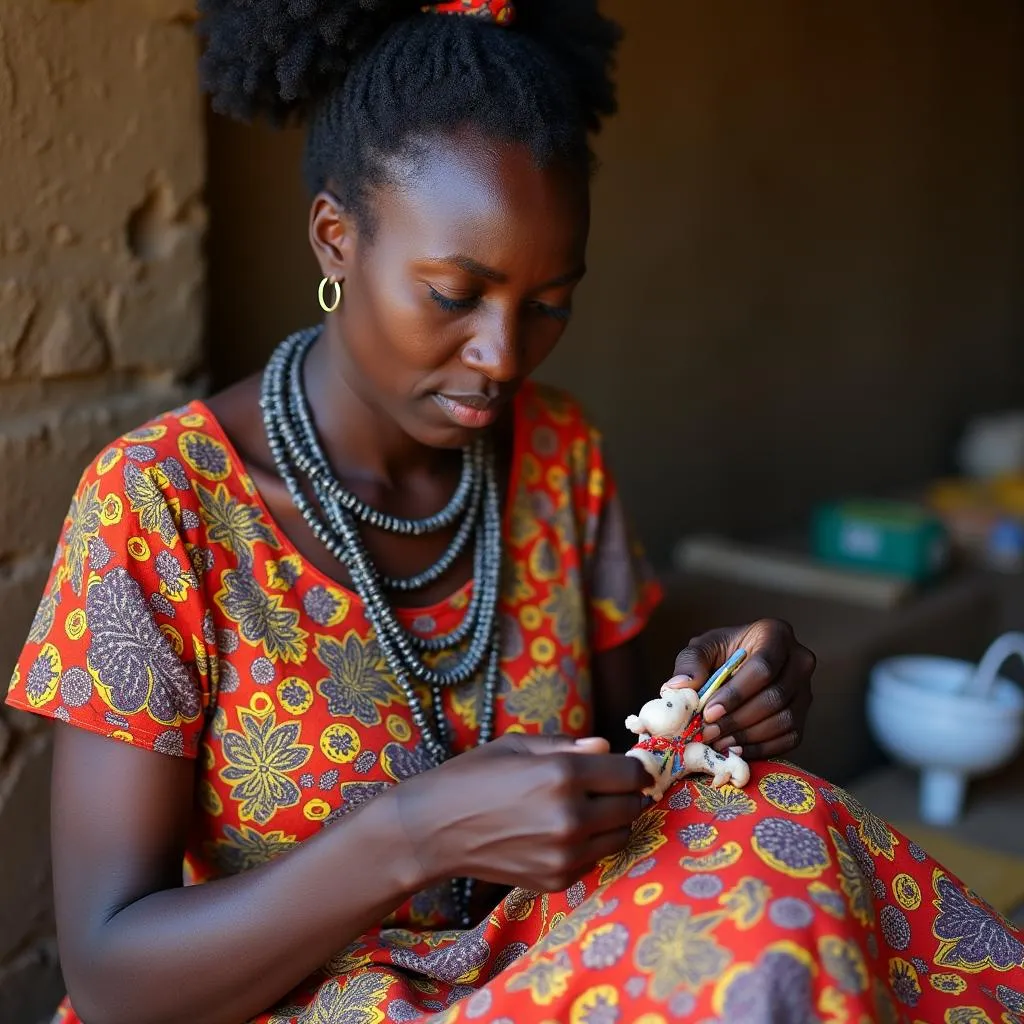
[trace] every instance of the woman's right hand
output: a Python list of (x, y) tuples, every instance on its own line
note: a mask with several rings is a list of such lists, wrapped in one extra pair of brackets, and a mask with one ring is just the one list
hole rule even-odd
[(536, 891), (561, 891), (575, 882), (600, 860), (621, 850), (628, 842), (632, 824), (643, 808), (642, 789), (651, 784), (649, 775), (638, 760), (611, 753), (605, 740), (508, 734), (490, 743), (458, 756), (438, 768), (405, 781), (394, 790), (399, 819), (423, 871), (425, 885), (450, 877), (473, 877), (484, 881)]

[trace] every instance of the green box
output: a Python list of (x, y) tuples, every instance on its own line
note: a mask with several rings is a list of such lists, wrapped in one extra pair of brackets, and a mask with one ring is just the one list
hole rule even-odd
[(819, 506), (813, 514), (812, 545), (815, 556), (825, 562), (895, 575), (921, 582), (936, 577), (948, 562), (949, 546), (946, 530), (939, 520), (924, 509), (913, 504), (879, 500), (863, 500), (832, 503)]

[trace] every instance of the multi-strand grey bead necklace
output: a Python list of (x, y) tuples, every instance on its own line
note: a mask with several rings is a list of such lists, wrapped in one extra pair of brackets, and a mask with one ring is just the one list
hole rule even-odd
[[(418, 520), (393, 517), (368, 506), (336, 480), (319, 441), (302, 383), (302, 369), (306, 355), (323, 330), (319, 326), (295, 333), (279, 346), (268, 363), (262, 384), (261, 405), (269, 446), (278, 471), (309, 528), (334, 557), (346, 567), (387, 662), (407, 700), (413, 721), (435, 766), (452, 755), (452, 730), (444, 710), (443, 690), (466, 683), (483, 672), (483, 684), (478, 743), (491, 740), (500, 667), (500, 637), (497, 611), (501, 562), (501, 509), (493, 445), (485, 435), (464, 451), (461, 479), (448, 505), (437, 514)], [(474, 545), (474, 589), (461, 624), (447, 634), (425, 638), (402, 627), (388, 599), (387, 591), (411, 592), (430, 585), (450, 569), (472, 538)], [(458, 525), (450, 544), (435, 564), (412, 577), (392, 578), (380, 574), (370, 557), (357, 529), (360, 523), (398, 535), (419, 536)], [(470, 878), (453, 880), (453, 898), (463, 925), (469, 927)], [(431, 715), (426, 713), (417, 691), (417, 683), (430, 689)], [(423, 656), (428, 653), (439, 656), (437, 668), (427, 664)], [(309, 499), (300, 481), (306, 479), (317, 504)]]

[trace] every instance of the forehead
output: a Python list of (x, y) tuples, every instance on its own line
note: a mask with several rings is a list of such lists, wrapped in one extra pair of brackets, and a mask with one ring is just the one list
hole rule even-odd
[[(407, 246), (436, 256), (458, 251), (500, 269), (528, 258), (547, 264), (581, 261), (589, 226), (589, 186), (585, 175), (564, 165), (539, 166), (527, 146), (493, 142), (468, 134), (423, 140), (410, 155), (395, 163), (389, 184), (380, 189), (375, 202), (376, 235), (381, 243)], [(559, 265), (555, 273), (565, 272), (566, 266)]]

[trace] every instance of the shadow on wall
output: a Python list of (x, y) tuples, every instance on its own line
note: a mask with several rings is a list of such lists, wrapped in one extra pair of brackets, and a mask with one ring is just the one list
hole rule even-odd
[[(622, 112), (601, 140), (590, 265), (571, 332), (542, 375), (577, 391), (605, 430), (633, 513), (653, 553), (662, 559), (683, 529), (756, 530), (787, 526), (819, 497), (900, 485), (941, 471), (947, 445), (967, 416), (1022, 400), (1024, 377), (1024, 101), (1024, 8), (1015, 0), (819, 4), (808, 0), (786, 0), (759, 7), (737, 2), (644, 5), (618, 0), (605, 5), (628, 29), (621, 65)], [(258, 368), (277, 339), (317, 318), (317, 272), (306, 243), (306, 198), (300, 180), (301, 137), (211, 120), (211, 358), (221, 383)]]

